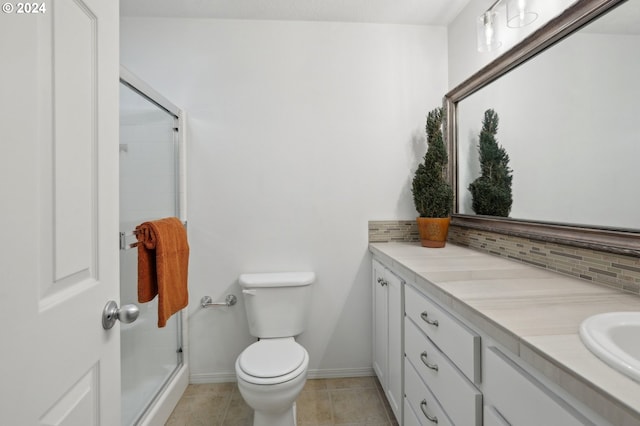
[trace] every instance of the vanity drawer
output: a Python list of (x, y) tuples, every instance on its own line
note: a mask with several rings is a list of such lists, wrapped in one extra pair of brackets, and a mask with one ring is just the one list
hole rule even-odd
[(496, 347), (488, 347), (485, 355), (484, 378), (483, 387), (485, 399), (495, 406), (508, 425), (515, 426), (531, 426), (549, 425), (578, 426), (596, 426), (549, 389), (511, 360)]
[(453, 422), (457, 425), (474, 426), (480, 426), (482, 422), (482, 394), (430, 341), (409, 318), (405, 318), (405, 354), (429, 388), (436, 397)]
[(434, 396), (420, 378), (418, 373), (414, 368), (410, 361), (405, 360), (405, 398), (408, 402), (421, 426), (454, 426)]
[(407, 398), (404, 398), (404, 426), (421, 426), (417, 416), (413, 409), (409, 404)]
[(473, 383), (480, 383), (480, 336), (453, 317), (413, 287), (408, 284), (405, 288), (405, 313), (435, 344)]

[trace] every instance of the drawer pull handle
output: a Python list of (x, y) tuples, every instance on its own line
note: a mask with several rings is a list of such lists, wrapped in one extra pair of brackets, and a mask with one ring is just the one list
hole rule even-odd
[(438, 365), (436, 364), (432, 364), (427, 361), (428, 357), (428, 355), (426, 351), (423, 351), (420, 356), (422, 362), (429, 368), (435, 371), (438, 371)]
[(383, 278), (379, 277), (377, 280), (378, 283), (382, 286), (384, 286), (388, 284)]
[(437, 416), (433, 416), (427, 413), (429, 412), (426, 411), (427, 407), (427, 403), (426, 399), (423, 399), (420, 404), (420, 406), (421, 410), (427, 419), (432, 422), (437, 424), (438, 423), (438, 419)]
[(420, 315), (423, 320), (429, 324), (437, 327), (439, 324), (437, 320), (432, 320), (428, 318), (428, 313), (425, 311), (420, 314)]

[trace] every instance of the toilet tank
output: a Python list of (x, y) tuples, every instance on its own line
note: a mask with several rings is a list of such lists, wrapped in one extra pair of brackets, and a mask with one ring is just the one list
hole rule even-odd
[(276, 273), (241, 274), (238, 281), (241, 288), (251, 335), (261, 338), (294, 337), (301, 333), (305, 330), (310, 303), (311, 285), (315, 280), (315, 272), (283, 272)]

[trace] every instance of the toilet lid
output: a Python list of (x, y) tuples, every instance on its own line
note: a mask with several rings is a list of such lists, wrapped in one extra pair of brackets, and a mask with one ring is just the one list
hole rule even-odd
[(284, 339), (263, 339), (251, 345), (244, 350), (238, 359), (240, 368), (247, 374), (254, 377), (265, 378), (272, 378), (285, 375), (297, 369), (303, 362), (305, 358), (305, 349), (301, 346), (292, 338), (286, 338)]

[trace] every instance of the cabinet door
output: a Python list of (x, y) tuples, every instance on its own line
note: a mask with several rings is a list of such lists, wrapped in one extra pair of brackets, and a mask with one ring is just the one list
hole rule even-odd
[(488, 406), (484, 406), (484, 426), (511, 426), (498, 411), (494, 407)]
[(403, 350), (402, 347), (402, 325), (403, 321), (402, 296), (402, 280), (389, 271), (386, 271), (388, 310), (388, 364), (387, 385), (386, 394), (392, 409), (398, 421), (401, 422), (402, 386)]
[(508, 424), (515, 426), (530, 426), (551, 425), (574, 426), (596, 426), (592, 422), (512, 361), (497, 348), (489, 346), (485, 352), (485, 374), (483, 382), (485, 395), (504, 418)]
[(387, 290), (385, 276), (385, 267), (374, 259), (373, 264), (373, 328), (373, 367), (383, 389), (387, 389), (387, 379), (388, 359), (387, 355), (388, 347), (388, 303)]

